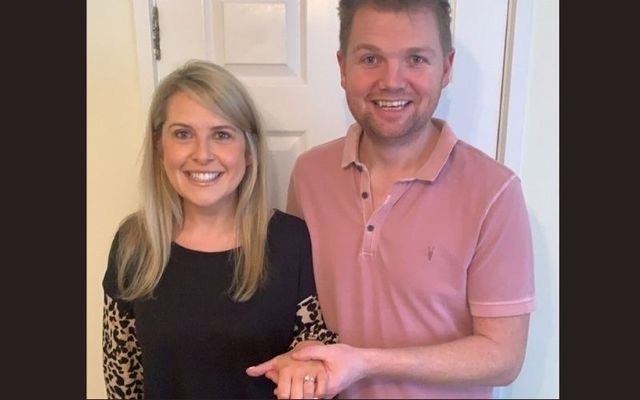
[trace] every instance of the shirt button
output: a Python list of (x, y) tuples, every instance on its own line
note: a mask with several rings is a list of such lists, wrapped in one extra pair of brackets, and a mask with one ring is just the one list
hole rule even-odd
[(368, 225), (367, 228), (368, 231), (371, 232), (375, 229), (373, 225)]
[(361, 195), (363, 199), (367, 199), (369, 195), (368, 192), (362, 192), (362, 194)]

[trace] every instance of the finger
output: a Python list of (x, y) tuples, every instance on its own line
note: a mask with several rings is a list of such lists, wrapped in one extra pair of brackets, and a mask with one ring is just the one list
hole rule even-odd
[(289, 369), (285, 369), (280, 372), (276, 390), (276, 395), (278, 399), (290, 399), (292, 379), (291, 373)]
[(318, 373), (316, 377), (315, 388), (314, 398), (321, 399), (326, 397), (328, 381), (326, 373), (323, 371)]
[(262, 363), (256, 366), (252, 366), (246, 369), (246, 373), (250, 376), (257, 377), (262, 375), (273, 368), (274, 368), (275, 364), (274, 358), (270, 360)]
[(302, 375), (296, 374), (298, 375), (294, 375), (291, 384), (291, 389), (290, 398), (293, 399), (300, 399), (304, 398), (303, 393), (304, 375)]
[(315, 388), (316, 384), (315, 379), (309, 375), (312, 378), (309, 380), (305, 380), (303, 377), (303, 383), (302, 387), (303, 391), (303, 398), (306, 399), (313, 399), (315, 396)]
[(273, 382), (277, 384), (279, 379), (279, 375), (277, 370), (275, 369), (271, 369), (265, 373), (265, 377), (269, 379)]

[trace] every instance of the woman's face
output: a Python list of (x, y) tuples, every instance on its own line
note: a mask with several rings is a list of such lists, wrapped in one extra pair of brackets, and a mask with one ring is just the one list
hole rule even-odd
[(184, 92), (178, 92), (170, 97), (167, 104), (167, 112), (161, 135), (161, 158), (164, 169), (172, 186), (182, 198), (185, 214), (190, 211), (210, 213), (230, 212), (234, 214), (237, 201), (238, 193), (237, 189), (244, 176), (247, 167), (246, 144), (243, 132), (228, 121), (203, 106)]

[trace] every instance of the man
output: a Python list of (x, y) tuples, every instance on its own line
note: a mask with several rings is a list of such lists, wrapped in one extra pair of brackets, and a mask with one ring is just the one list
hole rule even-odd
[[(322, 359), (328, 374), (327, 394), (347, 398), (460, 398), (491, 397), (493, 386), (510, 384), (519, 373), (525, 354), (529, 317), (534, 308), (533, 266), (530, 228), (519, 179), (511, 171), (469, 144), (457, 139), (447, 122), (432, 117), (443, 88), (448, 85), (454, 58), (450, 29), (450, 9), (447, 1), (427, 0), (340, 0), (339, 12), (341, 21), (338, 61), (348, 104), (357, 123), (349, 128), (346, 137), (321, 145), (299, 156), (290, 181), (288, 211), (305, 219), (311, 234), (315, 277), (320, 302), (327, 326), (340, 335), (341, 344), (307, 347), (291, 355), (296, 359)], [(266, 372), (273, 379), (278, 378), (271, 361), (259, 365), (254, 373)]]

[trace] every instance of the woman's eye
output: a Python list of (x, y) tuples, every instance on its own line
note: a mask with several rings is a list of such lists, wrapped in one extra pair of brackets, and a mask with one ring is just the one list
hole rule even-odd
[(190, 137), (190, 133), (188, 131), (184, 130), (179, 130), (174, 132), (175, 137), (179, 139), (186, 139)]
[(231, 138), (231, 134), (225, 131), (217, 131), (214, 133), (214, 137), (219, 140), (225, 140)]

